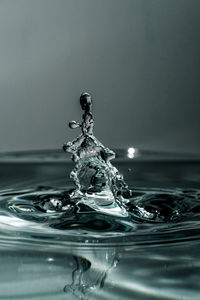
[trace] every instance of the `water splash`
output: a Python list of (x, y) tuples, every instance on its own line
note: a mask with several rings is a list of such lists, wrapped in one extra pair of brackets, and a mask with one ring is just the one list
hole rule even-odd
[[(139, 162), (139, 173), (133, 179), (123, 163), (118, 166), (129, 181), (129, 185), (141, 186), (130, 191), (121, 174), (111, 163), (116, 154), (101, 144), (93, 134), (94, 119), (91, 110), (92, 99), (86, 92), (81, 97), (81, 106), (84, 112), (82, 123), (70, 122), (70, 128), (81, 128), (81, 135), (71, 142), (64, 144), (64, 150), (71, 153), (75, 166), (70, 175), (75, 184), (75, 189), (69, 184), (63, 188), (64, 182), (58, 177), (65, 171), (62, 163), (52, 166), (41, 164), (45, 160), (40, 157), (40, 164), (10, 165), (10, 174), (5, 166), (1, 165), (2, 170), (6, 170), (5, 188), (0, 190), (0, 250), (6, 252), (5, 256), (16, 251), (16, 262), (12, 256), (10, 267), (3, 255), (1, 264), (7, 268), (8, 280), (2, 279), (0, 285), (1, 294), (0, 299), (9, 299), (13, 290), (15, 299), (46, 297), (70, 299), (75, 297), (81, 299), (104, 299), (124, 297), (128, 299), (144, 299), (149, 298), (172, 299), (184, 298), (187, 292), (187, 299), (199, 299), (199, 288), (198, 281), (199, 267), (197, 263), (199, 259), (200, 197), (198, 164), (180, 164), (179, 167), (172, 162), (167, 169), (165, 162), (156, 172), (156, 163), (151, 164), (145, 169), (146, 163)], [(134, 148), (129, 148), (128, 156), (131, 160), (135, 154)], [(60, 274), (62, 267), (66, 269), (66, 277)], [(30, 286), (27, 282), (27, 277), (33, 287), (30, 294)], [(157, 179), (159, 188), (152, 187)], [(28, 259), (36, 251), (36, 258)], [(129, 161), (128, 170), (134, 164)], [(37, 280), (33, 286), (34, 275)], [(52, 279), (50, 274), (57, 274)], [(15, 185), (11, 185), (12, 179)], [(190, 188), (195, 184), (196, 188)]]
[(125, 192), (129, 194), (131, 193), (120, 172), (112, 165), (110, 161), (115, 158), (115, 153), (111, 150), (103, 145), (93, 134), (94, 121), (91, 108), (92, 106), (92, 97), (87, 93), (83, 93), (80, 98), (81, 107), (84, 112), (81, 123), (74, 121), (69, 122), (69, 127), (73, 129), (77, 128), (81, 128), (82, 133), (75, 139), (71, 142), (68, 142), (63, 145), (63, 150), (72, 154), (72, 159), (75, 163), (75, 168), (70, 172), (70, 177), (73, 181), (76, 187), (70, 195), (70, 198), (79, 203), (87, 203), (88, 206), (94, 208), (100, 212), (105, 212), (111, 214), (123, 216), (127, 216), (126, 207), (126, 201), (122, 194)]

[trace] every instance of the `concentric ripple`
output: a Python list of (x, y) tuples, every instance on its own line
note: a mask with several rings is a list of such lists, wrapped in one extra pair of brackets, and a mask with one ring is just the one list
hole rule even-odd
[(155, 300), (153, 299), (174, 300), (199, 300), (200, 244), (200, 166), (199, 161), (183, 160), (177, 162), (178, 156), (174, 160), (156, 155), (156, 160), (152, 161), (152, 156), (146, 160), (125, 160), (124, 158), (117, 162), (117, 166), (132, 189), (132, 196), (124, 195), (126, 213), (121, 217), (115, 212), (115, 217), (109, 212), (116, 208), (100, 197), (96, 206), (86, 202), (78, 203), (70, 200), (69, 195), (73, 186), (67, 177), (72, 167), (69, 162), (65, 164), (65, 157), (53, 158), (54, 152), (51, 159), (46, 153), (40, 157), (33, 152), (32, 156), (22, 154), (18, 161), (13, 156), (13, 163), (10, 156), (1, 164), (0, 213), (0, 263), (2, 271), (0, 275), (0, 299), (65, 300), (80, 299), (85, 300), (94, 299)]
[(70, 243), (71, 241), (82, 244), (120, 244), (120, 245), (132, 243), (139, 244), (165, 243), (176, 242), (189, 239), (199, 238), (199, 234), (200, 194), (200, 190), (164, 189), (136, 188), (132, 190), (132, 194), (131, 198), (127, 198), (126, 209), (128, 213), (126, 217), (116, 217), (106, 213), (106, 208), (104, 207), (104, 212), (99, 211), (84, 203), (74, 203), (69, 196), (71, 190), (57, 189), (46, 187), (40, 187), (36, 189), (2, 191), (0, 201), (1, 207), (0, 226), (2, 232), (6, 230), (7, 234), (15, 237), (16, 232), (12, 229), (17, 227), (17, 236), (26, 234), (26, 238), (39, 238), (41, 234), (48, 239)]

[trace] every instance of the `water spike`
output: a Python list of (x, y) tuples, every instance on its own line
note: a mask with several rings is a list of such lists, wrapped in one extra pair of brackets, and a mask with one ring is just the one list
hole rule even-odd
[(124, 205), (125, 201), (122, 196), (122, 190), (125, 189), (128, 191), (128, 187), (124, 181), (122, 176), (116, 168), (112, 165), (110, 161), (115, 158), (115, 153), (111, 150), (103, 145), (93, 134), (94, 121), (92, 111), (92, 96), (86, 92), (81, 94), (80, 99), (80, 103), (81, 107), (84, 112), (82, 116), (82, 122), (71, 121), (68, 126), (73, 129), (80, 127), (82, 133), (72, 141), (68, 142), (63, 145), (63, 150), (72, 154), (72, 159), (75, 163), (75, 168), (70, 172), (70, 177), (73, 181), (76, 187), (71, 196), (72, 199), (91, 202), (95, 205), (105, 205), (112, 204), (115, 210), (119, 209), (119, 213), (125, 214), (125, 210)]

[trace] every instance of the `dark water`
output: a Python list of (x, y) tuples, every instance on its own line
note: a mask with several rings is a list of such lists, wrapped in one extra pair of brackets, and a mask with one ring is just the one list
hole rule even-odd
[[(0, 178), (1, 189), (0, 194), (0, 263), (2, 272), (0, 274), (0, 299), (126, 299), (200, 299), (200, 199), (200, 160), (196, 157), (185, 157), (145, 153), (133, 159), (126, 159), (124, 152), (120, 152), (115, 164), (122, 174), (132, 190), (132, 196), (126, 194), (128, 215), (124, 217), (116, 217), (109, 213), (109, 207), (103, 213), (83, 204), (75, 206), (71, 204), (68, 195), (73, 186), (67, 176), (72, 168), (70, 161), (64, 161), (62, 156), (59, 152), (51, 153), (34, 153), (2, 156)], [(66, 210), (60, 209), (64, 202)]]

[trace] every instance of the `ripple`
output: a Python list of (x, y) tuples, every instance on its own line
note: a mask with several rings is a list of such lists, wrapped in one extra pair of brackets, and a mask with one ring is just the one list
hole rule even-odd
[(35, 189), (15, 190), (5, 190), (1, 192), (0, 199), (0, 208), (1, 212), (0, 221), (0, 232), (2, 237), (9, 242), (13, 243), (23, 239), (25, 244), (33, 243), (39, 240), (42, 243), (55, 243), (60, 246), (74, 244), (81, 246), (98, 246), (102, 245), (111, 246), (115, 245), (122, 246), (129, 245), (140, 246), (160, 245), (174, 243), (186, 243), (190, 241), (198, 241), (200, 236), (199, 232), (200, 224), (199, 218), (200, 208), (200, 191), (196, 189), (162, 189), (136, 188), (132, 189), (132, 196), (126, 199), (128, 213), (127, 217), (118, 217), (96, 211), (86, 204), (76, 204), (71, 201), (69, 197), (71, 190), (57, 189), (46, 187), (40, 187)]

